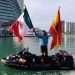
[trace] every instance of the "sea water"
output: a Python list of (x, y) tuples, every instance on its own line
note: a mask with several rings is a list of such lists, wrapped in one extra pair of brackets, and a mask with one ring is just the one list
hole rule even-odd
[[(16, 43), (12, 37), (0, 37), (0, 59), (5, 57), (11, 54), (14, 54), (24, 48), (29, 48), (29, 51), (35, 54), (40, 55), (41, 54), (40, 51), (40, 47), (38, 39), (35, 37), (24, 37), (23, 41), (19, 43)], [(11, 68), (8, 67), (0, 63), (0, 75), (74, 75), (75, 73), (75, 71), (73, 70), (65, 71), (67, 70), (50, 70), (46, 71), (48, 70), (44, 71), (46, 70), (42, 71), (32, 71), (22, 70), (18, 70)], [(67, 51), (71, 54), (72, 54), (75, 60), (75, 35), (63, 35), (62, 38), (62, 49), (68, 50)], [(51, 53), (50, 48), (48, 51), (49, 56)]]

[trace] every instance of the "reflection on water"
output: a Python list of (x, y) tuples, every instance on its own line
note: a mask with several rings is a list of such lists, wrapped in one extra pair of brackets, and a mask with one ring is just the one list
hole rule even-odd
[(63, 71), (59, 70), (61, 71), (57, 70), (53, 70), (43, 71), (30, 71), (32, 70), (29, 71), (25, 70), (27, 71), (23, 70), (18, 70), (7, 67), (6, 67), (2, 65), (0, 66), (3, 66), (1, 70), (0, 68), (0, 75), (74, 75), (75, 72), (73, 71)]
[(75, 47), (75, 35), (63, 35), (63, 42), (62, 40), (63, 43), (62, 44), (64, 48), (74, 49)]
[[(38, 42), (36, 38), (34, 40), (33, 36), (31, 39), (30, 37), (28, 38), (25, 37), (22, 43), (17, 45), (13, 40), (11, 37), (7, 37), (9, 38), (0, 38), (0, 58), (6, 57), (8, 55), (16, 52), (20, 50), (21, 49), (23, 49), (23, 47), (28, 47), (32, 48), (30, 49), (34, 54), (35, 52), (39, 54), (40, 53), (39, 46)], [(18, 70), (7, 67), (5, 65), (1, 64), (0, 65), (0, 75), (74, 75), (75, 72), (73, 71), (51, 71), (53, 70), (49, 71), (27, 71), (23, 70), (22, 72), (22, 70)], [(71, 53), (74, 57), (75, 59), (75, 45), (74, 47), (75, 43), (75, 35), (63, 35), (62, 40), (62, 48), (66, 50)]]
[(73, 55), (73, 56), (75, 60), (75, 35), (65, 35), (67, 34), (63, 35), (62, 40), (62, 48), (66, 50)]
[(6, 71), (2, 71), (1, 70), (0, 75), (74, 75), (75, 72), (73, 71), (62, 71), (54, 70), (42, 71), (23, 71), (15, 70), (11, 69), (11, 70), (6, 69)]

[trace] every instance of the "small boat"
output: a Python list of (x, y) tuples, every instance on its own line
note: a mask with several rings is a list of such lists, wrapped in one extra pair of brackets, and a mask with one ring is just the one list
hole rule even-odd
[(23, 50), (22, 50), (19, 52), (15, 54), (10, 55), (5, 58), (3, 58), (1, 59), (1, 63), (5, 64), (5, 65), (10, 67), (13, 68), (17, 69), (32, 70), (70, 70), (75, 69), (73, 56), (71, 55), (67, 52), (63, 50), (59, 50), (59, 52), (53, 55), (49, 56), (45, 57), (47, 56), (36, 56), (36, 55), (29, 52), (28, 53), (25, 49)]

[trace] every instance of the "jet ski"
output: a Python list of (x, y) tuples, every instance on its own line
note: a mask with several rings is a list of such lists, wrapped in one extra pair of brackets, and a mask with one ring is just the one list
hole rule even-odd
[(27, 49), (24, 49), (18, 52), (19, 53), (12, 54), (6, 57), (7, 58), (3, 58), (1, 59), (1, 63), (12, 68), (18, 69), (31, 70), (70, 70), (75, 69), (73, 56), (66, 51), (64, 50), (58, 50), (60, 51), (55, 54), (50, 56), (38, 56), (27, 51), (25, 50)]

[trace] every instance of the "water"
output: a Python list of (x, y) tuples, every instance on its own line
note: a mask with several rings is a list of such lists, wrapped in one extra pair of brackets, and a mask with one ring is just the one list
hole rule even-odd
[[(24, 48), (25, 47), (29, 47), (31, 52), (36, 53), (38, 56), (40, 53), (40, 49), (39, 51), (40, 48), (39, 43), (37, 39), (33, 37), (29, 38), (31, 37), (25, 37), (21, 43), (19, 44), (16, 43), (13, 39), (14, 38), (8, 37), (6, 38), (0, 38), (0, 59), (4, 57), (5, 57), (10, 54), (14, 54), (16, 52)], [(53, 70), (49, 71), (51, 70), (45, 71), (32, 71), (18, 70), (10, 68), (0, 63), (0, 75), (74, 75), (75, 71), (65, 71)], [(73, 55), (74, 59), (75, 59), (75, 45), (74, 47), (75, 43), (75, 35), (63, 35), (62, 42), (62, 48), (66, 50)]]

